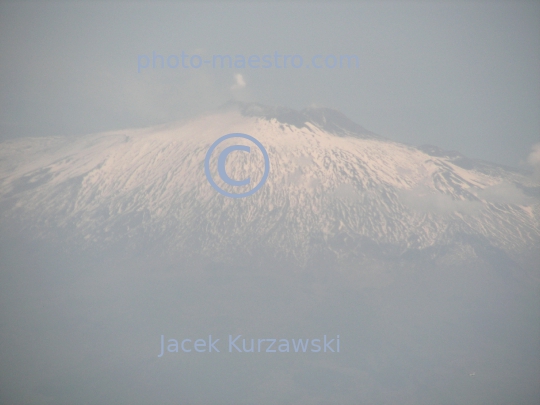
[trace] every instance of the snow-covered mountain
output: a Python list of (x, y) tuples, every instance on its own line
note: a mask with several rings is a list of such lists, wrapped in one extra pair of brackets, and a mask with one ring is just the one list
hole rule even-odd
[[(255, 104), (230, 103), (220, 109), (187, 121), (149, 128), (118, 131), (74, 137), (29, 138), (3, 142), (0, 147), (0, 223), (4, 229), (24, 229), (37, 238), (105, 249), (118, 245), (128, 250), (139, 250), (144, 247), (174, 254), (200, 254), (225, 260), (236, 253), (285, 258), (303, 264), (322, 251), (335, 258), (364, 256), (377, 251), (400, 255), (443, 246), (462, 246), (460, 255), (476, 240), (515, 259), (540, 247), (540, 185), (525, 172), (468, 158), (454, 152), (445, 152), (433, 146), (413, 147), (374, 135), (335, 110), (311, 107), (300, 112), (285, 108), (273, 108)], [(219, 137), (230, 133), (245, 133), (257, 138), (269, 153), (270, 167), (269, 177), (261, 189), (249, 197), (238, 199), (221, 196), (205, 178), (204, 162), (208, 149)], [(236, 152), (227, 159), (226, 171), (234, 179), (251, 178), (254, 185), (262, 178), (264, 168), (262, 155), (250, 141), (236, 138), (222, 143), (218, 149), (234, 144), (252, 146), (252, 154)], [(252, 185), (233, 188), (221, 182), (220, 186), (234, 193), (248, 191)], [(218, 182), (215, 153), (210, 161), (214, 179)]]

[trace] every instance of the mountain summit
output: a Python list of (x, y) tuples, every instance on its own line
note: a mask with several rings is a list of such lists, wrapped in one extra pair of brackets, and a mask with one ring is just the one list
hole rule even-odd
[(307, 123), (317, 126), (320, 129), (338, 136), (350, 136), (367, 139), (384, 139), (354, 122), (337, 110), (329, 108), (315, 107), (306, 108), (300, 111), (285, 107), (267, 106), (257, 103), (248, 103), (232, 100), (222, 105), (221, 110), (238, 111), (244, 116), (251, 117), (263, 118), (267, 120), (275, 120), (283, 124), (294, 126), (299, 129), (306, 127)]

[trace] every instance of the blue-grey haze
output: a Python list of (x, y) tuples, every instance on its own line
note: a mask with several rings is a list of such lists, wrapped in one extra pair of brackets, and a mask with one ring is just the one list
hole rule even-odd
[[(36, 405), (259, 404), (533, 405), (540, 396), (540, 250), (540, 2), (393, 1), (323, 2), (5, 2), (0, 2), (0, 403)], [(312, 62), (313, 55), (358, 55), (359, 67), (353, 69), (271, 68), (137, 68), (139, 55), (182, 55), (182, 51), (208, 60), (217, 55), (301, 55)], [(211, 187), (207, 175), (227, 191), (248, 178), (262, 187), (245, 198), (230, 198)], [(217, 147), (205, 173), (205, 158), (212, 144), (228, 133), (247, 133), (265, 148), (230, 139)], [(170, 345), (160, 358), (160, 338)]]

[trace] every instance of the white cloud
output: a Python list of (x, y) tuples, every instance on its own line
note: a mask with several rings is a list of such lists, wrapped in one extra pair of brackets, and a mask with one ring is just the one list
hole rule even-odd
[(533, 168), (535, 178), (540, 179), (540, 143), (536, 143), (538, 144), (533, 145), (532, 150), (527, 159), (527, 164)]
[(489, 186), (481, 190), (477, 193), (477, 197), (488, 202), (503, 204), (527, 204), (531, 199), (525, 195), (523, 191), (511, 183), (504, 181), (495, 185)]
[(235, 83), (231, 88), (231, 90), (235, 90), (244, 88), (246, 87), (246, 83), (242, 75), (243, 74), (235, 74)]
[(409, 190), (401, 190), (399, 193), (402, 201), (408, 206), (414, 210), (418, 211), (427, 212), (443, 215), (458, 212), (468, 214), (473, 214), (481, 209), (481, 203), (477, 201), (463, 200), (455, 200), (450, 196), (437, 191), (431, 190), (425, 187), (419, 186)]
[(471, 190), (481, 201), (463, 200), (455, 200), (450, 196), (426, 187), (418, 186), (409, 190), (400, 190), (399, 195), (402, 202), (413, 210), (433, 213), (443, 215), (457, 212), (471, 215), (477, 213), (485, 203), (527, 205), (534, 201), (529, 197), (519, 188), (510, 182), (503, 181), (501, 182), (475, 191)]

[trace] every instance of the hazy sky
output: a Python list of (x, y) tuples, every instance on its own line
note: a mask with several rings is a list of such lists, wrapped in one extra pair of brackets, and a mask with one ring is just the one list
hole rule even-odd
[[(430, 143), (475, 157), (516, 166), (526, 159), (533, 145), (540, 141), (540, 2), (357, 2), (351, 3), (303, 2), (252, 3), (244, 2), (155, 3), (137, 2), (3, 2), (0, 7), (0, 138), (49, 135), (72, 135), (162, 123), (189, 116), (218, 106), (232, 98), (300, 109), (312, 105), (336, 108), (369, 130), (399, 141), (415, 144)], [(244, 55), (301, 55), (306, 63), (315, 55), (358, 55), (359, 67), (354, 69), (272, 68), (162, 68), (137, 70), (138, 55), (152, 55), (153, 51), (161, 55), (197, 54), (209, 59), (215, 54)]]

